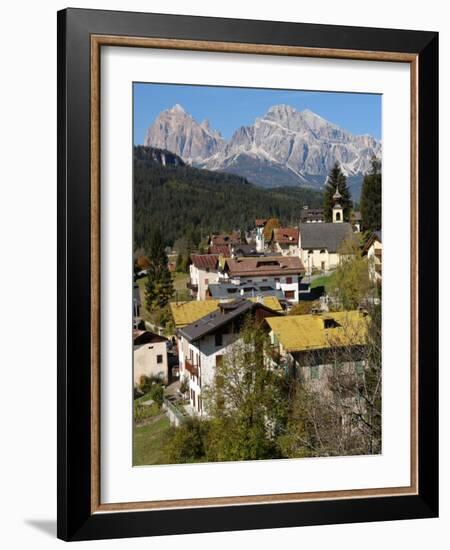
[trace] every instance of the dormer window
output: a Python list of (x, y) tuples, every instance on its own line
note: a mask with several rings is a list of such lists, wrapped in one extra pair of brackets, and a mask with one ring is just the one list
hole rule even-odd
[(324, 329), (328, 329), (335, 328), (340, 326), (338, 322), (333, 318), (325, 318), (323, 319)]

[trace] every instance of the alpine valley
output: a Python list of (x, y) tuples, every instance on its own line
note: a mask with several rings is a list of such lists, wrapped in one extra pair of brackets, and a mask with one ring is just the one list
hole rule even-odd
[(348, 179), (348, 183), (354, 199), (359, 199), (363, 175), (370, 170), (372, 156), (381, 157), (381, 142), (369, 135), (354, 135), (308, 109), (301, 111), (284, 104), (272, 106), (263, 117), (259, 118), (250, 126), (242, 126), (235, 131), (230, 140), (225, 140), (218, 131), (211, 128), (207, 119), (199, 123), (178, 104), (160, 113), (146, 133), (144, 145), (170, 151), (178, 156), (186, 163), (196, 167), (239, 175), (258, 186), (267, 188), (291, 186), (299, 186), (322, 189), (326, 181), (327, 175), (337, 160)]

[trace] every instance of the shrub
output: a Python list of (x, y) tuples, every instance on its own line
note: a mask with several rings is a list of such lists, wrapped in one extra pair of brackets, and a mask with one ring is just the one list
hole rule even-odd
[(172, 428), (168, 433), (165, 445), (165, 450), (168, 462), (176, 464), (183, 463), (191, 463), (205, 460), (204, 439), (208, 431), (208, 422), (195, 417), (189, 417), (177, 428)]
[(160, 377), (156, 376), (157, 375), (147, 376), (144, 375), (140, 377), (140, 381), (139, 388), (142, 393), (142, 394), (146, 394), (150, 392), (152, 388), (155, 384), (160, 385), (161, 385), (161, 381)]
[(162, 405), (164, 396), (164, 390), (161, 384), (153, 384), (149, 392), (149, 395), (151, 399), (160, 406)]

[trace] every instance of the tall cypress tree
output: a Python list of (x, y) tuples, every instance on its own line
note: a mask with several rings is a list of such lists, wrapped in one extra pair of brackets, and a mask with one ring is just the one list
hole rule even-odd
[(364, 231), (373, 231), (381, 229), (381, 214), (382, 190), (381, 161), (375, 157), (373, 157), (371, 170), (364, 178), (362, 188), (360, 205), (362, 221), (362, 227)]
[(163, 239), (160, 230), (156, 229), (151, 237), (149, 251), (149, 258), (150, 264), (147, 271), (148, 275), (147, 282), (145, 288), (145, 298), (148, 311), (153, 311), (166, 306), (173, 294), (173, 281), (168, 266), (168, 259), (165, 250)]
[(348, 187), (346, 178), (342, 171), (338, 162), (336, 162), (331, 170), (329, 174), (324, 192), (324, 217), (326, 222), (332, 222), (332, 211), (334, 203), (333, 197), (337, 187), (341, 196), (340, 203), (343, 208), (343, 213), (344, 221), (349, 222), (350, 213), (352, 208), (352, 203), (350, 191)]

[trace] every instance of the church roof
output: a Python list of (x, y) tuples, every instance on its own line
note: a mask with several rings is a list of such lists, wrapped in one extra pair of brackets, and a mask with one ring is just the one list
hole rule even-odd
[(326, 249), (330, 252), (337, 252), (344, 241), (352, 237), (353, 233), (351, 224), (344, 222), (346, 223), (327, 223), (305, 224), (301, 224), (300, 229), (300, 245), (302, 249)]

